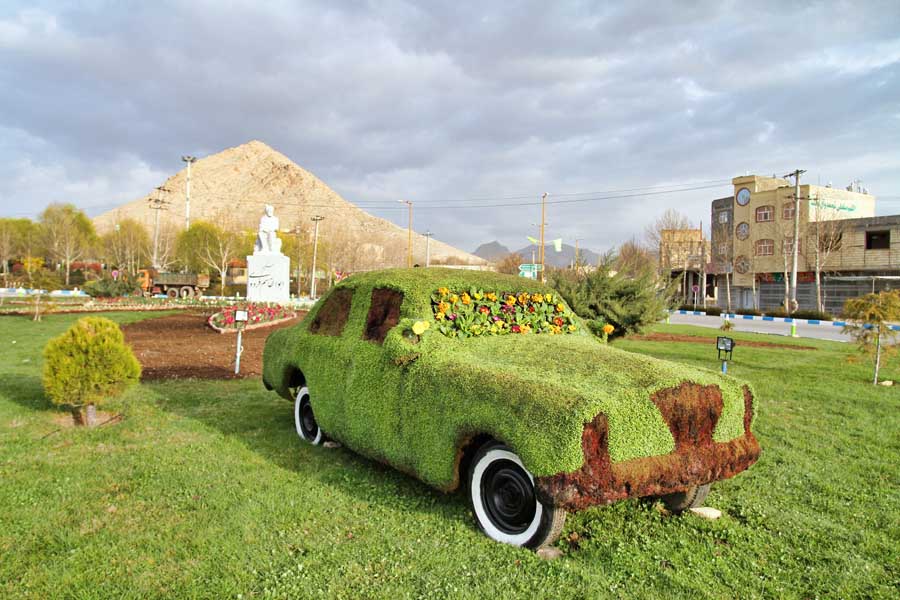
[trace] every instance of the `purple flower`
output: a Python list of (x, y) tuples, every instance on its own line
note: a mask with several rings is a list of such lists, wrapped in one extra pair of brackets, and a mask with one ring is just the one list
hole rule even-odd
[(448, 314), (448, 319), (452, 321), (456, 319), (457, 315), (455, 314), (450, 314), (449, 316)]

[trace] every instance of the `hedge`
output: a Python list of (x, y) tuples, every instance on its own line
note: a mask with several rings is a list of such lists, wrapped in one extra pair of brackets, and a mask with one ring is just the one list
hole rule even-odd
[[(393, 270), (354, 275), (331, 291), (354, 290), (347, 322), (340, 337), (306, 333), (330, 295), (319, 301), (302, 324), (270, 334), (264, 352), (264, 381), (290, 400), (291, 372), (299, 366), (312, 395), (317, 420), (322, 429), (358, 452), (389, 463), (443, 489), (455, 488), (457, 451), (470, 437), (487, 434), (510, 445), (536, 477), (577, 470), (583, 463), (581, 440), (583, 426), (601, 412), (609, 419), (609, 452), (613, 462), (671, 453), (675, 447), (671, 432), (650, 398), (655, 392), (689, 382), (718, 385), (723, 394), (723, 412), (714, 432), (714, 441), (729, 441), (744, 434), (744, 383), (712, 371), (696, 369), (616, 349), (598, 342), (577, 316), (571, 315), (577, 330), (566, 335), (529, 334), (454, 338), (440, 333), (432, 308), (434, 295), (439, 288), (557, 295), (553, 289), (526, 279), (492, 273), (433, 268)], [(373, 292), (377, 288), (389, 288), (403, 293), (400, 326), (390, 330), (382, 345), (362, 339)], [(420, 337), (412, 332), (413, 324), (425, 321), (431, 326)]]

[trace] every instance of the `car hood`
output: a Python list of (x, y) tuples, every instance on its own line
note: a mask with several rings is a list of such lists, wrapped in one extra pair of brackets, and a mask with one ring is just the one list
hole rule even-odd
[[(724, 442), (744, 435), (745, 383), (714, 371), (687, 366), (617, 349), (588, 336), (570, 335), (506, 335), (462, 340), (445, 339), (437, 346), (452, 345), (452, 351), (431, 353), (443, 373), (477, 377), (484, 390), (492, 389), (495, 401), (509, 403), (512, 410), (522, 414), (549, 416), (553, 419), (568, 421), (576, 418), (583, 426), (602, 412), (608, 418), (610, 458), (615, 462), (673, 452), (675, 442), (671, 431), (653, 398), (660, 391), (678, 388), (686, 383), (712, 387), (705, 390), (722, 393), (722, 409), (713, 433), (713, 441)], [(705, 405), (687, 398), (676, 408), (680, 411), (703, 411)], [(515, 389), (520, 397), (510, 398), (510, 389)], [(525, 385), (510, 385), (514, 381)]]

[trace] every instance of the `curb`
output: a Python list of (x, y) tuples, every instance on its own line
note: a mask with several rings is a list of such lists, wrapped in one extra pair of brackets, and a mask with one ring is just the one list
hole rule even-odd
[[(774, 322), (795, 323), (804, 323), (810, 325), (842, 327), (848, 326), (846, 321), (824, 321), (817, 319), (795, 319), (791, 317), (776, 317), (770, 316), (748, 315), (737, 313), (729, 313), (723, 312), (719, 316), (724, 319), (758, 320)], [(671, 310), (670, 314), (676, 314), (696, 316), (708, 316), (706, 312), (701, 311)], [(888, 328), (893, 331), (900, 331), (900, 325), (889, 325)], [(863, 326), (866, 329), (871, 329), (873, 325), (867, 324)]]

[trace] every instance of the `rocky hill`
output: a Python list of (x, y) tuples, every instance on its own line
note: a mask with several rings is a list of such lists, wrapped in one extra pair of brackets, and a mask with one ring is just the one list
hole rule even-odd
[[(335, 268), (358, 270), (406, 265), (407, 230), (388, 221), (369, 214), (345, 200), (314, 175), (297, 165), (288, 158), (260, 141), (252, 141), (198, 160), (191, 168), (191, 221), (208, 221), (239, 231), (255, 231), (266, 204), (273, 205), (284, 236), (301, 226), (303, 236), (308, 238), (313, 215), (326, 217), (320, 224), (320, 249), (330, 254)], [(161, 229), (171, 232), (183, 230), (185, 219), (185, 187), (187, 171), (186, 167), (161, 184), (170, 191), (163, 196), (170, 202), (160, 215)], [(152, 189), (148, 195), (93, 218), (99, 233), (111, 230), (119, 219), (132, 218), (144, 224), (152, 234), (155, 214), (147, 202), (158, 193)], [(431, 263), (485, 265), (485, 260), (432, 238), (430, 249)], [(426, 237), (413, 233), (414, 262), (425, 263)]]
[(502, 259), (510, 254), (510, 250), (504, 245), (495, 240), (491, 242), (480, 245), (473, 253), (475, 255), (488, 261), (494, 262)]

